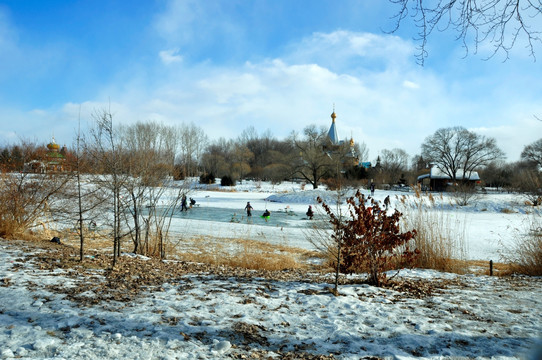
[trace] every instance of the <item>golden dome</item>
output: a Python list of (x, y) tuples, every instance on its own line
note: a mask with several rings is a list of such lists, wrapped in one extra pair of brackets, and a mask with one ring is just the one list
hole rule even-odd
[(51, 142), (52, 143), (47, 144), (47, 148), (52, 151), (57, 151), (61, 148), (60, 147), (55, 141), (54, 136)]

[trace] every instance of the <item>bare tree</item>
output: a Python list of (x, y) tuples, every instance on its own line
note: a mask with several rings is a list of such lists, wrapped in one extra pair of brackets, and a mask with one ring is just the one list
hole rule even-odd
[(51, 216), (51, 209), (55, 207), (57, 203), (62, 202), (61, 193), (71, 178), (70, 174), (65, 172), (33, 173), (27, 173), (23, 172), (25, 163), (35, 159), (46, 160), (45, 146), (39, 146), (34, 142), (21, 139), (20, 143), (12, 146), (9, 153), (4, 154), (8, 157), (5, 172), (0, 175), (0, 237), (15, 237), (23, 235), (26, 231), (34, 229), (40, 226), (47, 228), (49, 222), (54, 222)]
[(301, 140), (294, 132), (291, 137), (295, 150), (299, 155), (295, 164), (295, 173), (299, 175), (310, 183), (314, 189), (318, 188), (319, 181), (333, 168), (334, 163), (328, 152), (324, 151), (324, 146), (328, 140), (326, 128), (322, 128), (318, 129), (315, 125), (309, 125), (303, 130), (304, 136)]
[[(419, 0), (388, 0), (399, 8), (395, 16), (395, 26), (391, 32), (397, 31), (406, 18), (411, 18), (418, 29), (419, 51), (417, 55), (418, 61), (423, 65), (425, 59), (428, 55), (426, 48), (428, 39), (435, 30), (442, 31), (454, 30), (458, 40), (462, 41), (467, 55), (470, 47), (474, 47), (474, 53), (478, 52), (478, 46), (487, 43), (494, 46), (491, 57), (503, 50), (507, 59), (511, 50), (520, 38), (526, 39), (526, 46), (531, 56), (535, 59), (535, 44), (541, 43), (540, 33), (541, 29), (540, 16), (542, 12), (542, 3), (538, 0), (445, 0), (430, 2)], [(474, 44), (470, 45), (471, 38)]]
[[(123, 189), (127, 194), (123, 201), (127, 210), (125, 214), (130, 213), (131, 219), (124, 220), (134, 244), (134, 253), (141, 251), (146, 255), (145, 249), (141, 249), (143, 243), (148, 244), (148, 236), (143, 240), (142, 234), (144, 230), (141, 221), (145, 209), (154, 209), (160, 196), (154, 196), (154, 189), (159, 187), (173, 171), (174, 150), (175, 146), (174, 132), (169, 128), (154, 122), (143, 123), (139, 122), (133, 125), (122, 128), (121, 135), (123, 139), (126, 162), (124, 163), (125, 171), (130, 175), (123, 184)], [(148, 210), (147, 219), (151, 217), (152, 210)]]
[(524, 147), (524, 149), (521, 154), (521, 159), (533, 163), (540, 168), (542, 168), (542, 138)]
[(205, 173), (212, 174), (216, 177), (221, 177), (229, 174), (230, 162), (230, 155), (233, 148), (233, 142), (224, 138), (219, 138), (207, 146), (207, 147), (202, 156), (201, 162)]
[(354, 146), (355, 151), (359, 159), (359, 163), (360, 162), (368, 161), (369, 157), (369, 150), (367, 146), (364, 142), (360, 143), (356, 143)]
[(208, 143), (208, 139), (203, 130), (193, 124), (188, 125), (184, 124), (176, 129), (177, 135), (177, 163), (181, 166), (183, 175), (186, 176), (195, 176), (198, 172), (198, 167), (202, 154)]
[[(113, 211), (113, 260), (112, 267), (116, 265), (117, 257), (120, 256), (121, 244), (121, 240), (124, 235), (122, 231), (122, 204), (121, 197), (123, 184), (128, 175), (123, 170), (123, 144), (118, 130), (114, 125), (113, 116), (110, 110), (103, 109), (95, 112), (93, 115), (96, 127), (92, 129), (90, 133), (91, 137), (90, 141), (86, 144), (86, 152), (92, 159), (95, 165), (99, 167), (99, 174), (93, 178), (93, 182), (98, 186), (110, 192), (110, 199)], [(104, 214), (104, 222), (108, 222), (107, 214)]]
[(504, 155), (503, 151), (497, 147), (495, 139), (482, 136), (469, 131), (462, 127), (453, 127), (449, 128), (442, 128), (438, 130), (432, 135), (426, 138), (422, 145), (422, 155), (425, 159), (434, 164), (444, 173), (447, 174), (454, 183), (458, 180), (458, 171), (463, 170), (462, 180), (469, 179), (473, 171), (478, 168), (486, 165), (493, 161), (502, 159)]
[(416, 173), (417, 173), (426, 169), (427, 169), (427, 164), (425, 160), (422, 155), (416, 154), (418, 155), (414, 155), (411, 159), (411, 169)]
[(125, 127), (121, 132), (125, 146), (124, 151), (128, 155), (124, 164), (130, 176), (123, 183), (123, 190), (127, 195), (123, 201), (126, 215), (125, 224), (128, 228), (134, 245), (134, 252), (149, 255), (158, 255), (163, 259), (166, 255), (166, 244), (169, 238), (169, 228), (171, 220), (182, 197), (188, 194), (188, 188), (186, 180), (183, 186), (178, 186), (170, 181), (174, 168), (173, 160), (175, 156), (174, 150), (178, 139), (179, 132), (174, 128), (152, 122), (147, 122)]
[(232, 152), (231, 153), (231, 161), (230, 176), (235, 180), (239, 179), (243, 179), (246, 175), (250, 173), (251, 169), (250, 164), (254, 158), (254, 154), (250, 150), (249, 148), (241, 144), (235, 144)]
[(542, 205), (542, 172), (532, 167), (532, 164), (527, 164), (521, 162), (517, 164), (513, 183), (518, 191), (522, 194), (525, 199), (535, 206)]
[(398, 183), (402, 175), (408, 170), (408, 166), (409, 156), (406, 151), (402, 149), (395, 148), (391, 150), (386, 149), (382, 150), (381, 155), (381, 165), (382, 171), (387, 177), (387, 183), (394, 184)]
[[(83, 155), (82, 150), (85, 139), (81, 136), (80, 126), (77, 133), (75, 153), (71, 159), (70, 166), (72, 173), (74, 174), (75, 188), (71, 187), (66, 189), (67, 199), (77, 198), (75, 212), (73, 209), (73, 204), (71, 201), (59, 211), (56, 213), (64, 213), (70, 216), (74, 213), (77, 218), (77, 226), (80, 243), (80, 261), (83, 261), (85, 241), (85, 224), (87, 224), (89, 229), (96, 230), (96, 223), (93, 218), (97, 216), (96, 211), (100, 209), (102, 204), (106, 203), (106, 198), (98, 187), (84, 186), (83, 173), (89, 170), (88, 163)], [(74, 191), (74, 194), (69, 195), (70, 190)]]
[(238, 141), (241, 146), (245, 146), (251, 151), (253, 155), (252, 159), (248, 163), (250, 166), (250, 176), (256, 179), (265, 180), (270, 180), (276, 182), (281, 181), (287, 178), (291, 175), (291, 169), (293, 149), (291, 142), (287, 141), (280, 141), (274, 138), (269, 129), (260, 135), (258, 135), (254, 127), (251, 126), (244, 130), (239, 137)]
[(521, 154), (522, 163), (521, 161), (518, 167), (520, 171), (517, 171), (516, 186), (527, 198), (535, 206), (542, 204), (542, 138), (524, 147), (524, 149)]
[(514, 172), (513, 165), (505, 163), (504, 161), (493, 161), (483, 168), (481, 173), (481, 177), (485, 184), (485, 186), (494, 188), (498, 190), (502, 190), (503, 188), (510, 187), (512, 180)]

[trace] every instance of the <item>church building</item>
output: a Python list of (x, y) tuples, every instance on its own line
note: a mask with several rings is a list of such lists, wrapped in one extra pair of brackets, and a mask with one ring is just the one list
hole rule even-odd
[(340, 153), (346, 150), (346, 154), (344, 155), (343, 164), (343, 168), (361, 165), (359, 163), (360, 159), (356, 152), (355, 148), (355, 144), (353, 138), (351, 137), (348, 143), (348, 149), (343, 149), (346, 145), (345, 140), (339, 140), (337, 133), (336, 120), (337, 116), (334, 108), (331, 116), (332, 122), (328, 132), (328, 143), (324, 145), (324, 151), (331, 157)]
[(24, 164), (24, 172), (31, 173), (48, 173), (61, 172), (65, 171), (66, 154), (67, 152), (66, 146), (60, 147), (55, 141), (54, 136), (51, 142), (46, 146), (48, 150), (45, 154), (45, 158), (41, 160), (34, 159), (29, 162)]

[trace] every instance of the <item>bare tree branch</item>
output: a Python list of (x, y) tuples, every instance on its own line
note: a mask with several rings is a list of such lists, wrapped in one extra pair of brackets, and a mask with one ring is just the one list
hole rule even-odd
[(426, 49), (428, 37), (436, 30), (442, 32), (447, 31), (451, 28), (457, 34), (456, 38), (462, 42), (468, 56), (469, 48), (474, 47), (474, 53), (478, 53), (478, 47), (485, 43), (493, 44), (493, 50), (487, 59), (491, 58), (500, 52), (504, 52), (507, 60), (511, 50), (522, 37), (527, 43), (526, 47), (531, 57), (535, 60), (535, 44), (542, 43), (539, 17), (542, 12), (542, 0), (439, 0), (428, 5), (422, 0), (388, 0), (399, 7), (393, 19), (395, 23), (390, 33), (396, 32), (405, 19), (410, 18), (418, 28), (418, 33), (415, 39), (420, 42), (416, 56), (419, 63), (423, 65), (428, 54)]

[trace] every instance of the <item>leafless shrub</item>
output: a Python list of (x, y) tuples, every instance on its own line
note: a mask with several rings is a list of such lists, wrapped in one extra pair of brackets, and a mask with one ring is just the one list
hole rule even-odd
[(49, 210), (53, 202), (58, 201), (55, 196), (69, 179), (68, 175), (62, 174), (36, 174), (14, 173), (6, 173), (0, 175), (0, 236), (8, 238), (21, 237), (26, 232), (40, 226), (47, 227), (46, 223), (49, 218)]
[(457, 205), (462, 206), (466, 206), (475, 202), (479, 200), (481, 196), (476, 190), (475, 187), (470, 184), (460, 184), (454, 188), (452, 192), (455, 201)]

